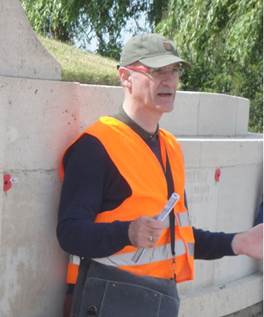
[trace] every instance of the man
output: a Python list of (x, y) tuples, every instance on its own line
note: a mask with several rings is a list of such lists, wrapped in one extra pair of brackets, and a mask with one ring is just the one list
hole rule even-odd
[[(174, 317), (178, 315), (179, 304), (176, 283), (191, 280), (194, 272), (193, 259), (215, 259), (227, 255), (244, 254), (258, 258), (261, 257), (262, 228), (258, 225), (247, 232), (236, 234), (212, 233), (191, 227), (188, 219), (187, 204), (184, 189), (184, 169), (181, 148), (172, 134), (159, 128), (158, 123), (163, 113), (172, 111), (179, 77), (182, 70), (188, 63), (180, 58), (172, 42), (157, 34), (144, 34), (133, 38), (127, 43), (122, 52), (119, 68), (119, 77), (124, 90), (124, 101), (120, 113), (112, 117), (103, 117), (87, 129), (65, 152), (61, 172), (64, 181), (62, 190), (57, 231), (58, 239), (61, 246), (66, 252), (80, 256), (82, 260), (72, 308), (72, 316), (103, 316)], [(174, 209), (164, 222), (155, 219), (173, 192), (178, 193), (180, 198)], [(140, 258), (135, 260), (138, 248), (146, 248)]]

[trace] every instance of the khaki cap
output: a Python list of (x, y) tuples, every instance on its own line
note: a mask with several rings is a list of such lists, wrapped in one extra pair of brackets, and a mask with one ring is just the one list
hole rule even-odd
[(146, 66), (153, 68), (158, 68), (177, 63), (180, 63), (186, 66), (191, 66), (188, 62), (180, 58), (175, 47), (173, 42), (167, 39), (160, 34), (152, 33), (145, 33), (147, 34), (138, 35), (132, 38), (127, 42), (122, 51), (119, 66), (127, 66), (136, 62), (139, 62)]

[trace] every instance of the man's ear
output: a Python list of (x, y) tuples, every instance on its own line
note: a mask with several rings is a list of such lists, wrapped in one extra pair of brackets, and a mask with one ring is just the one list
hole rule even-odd
[(131, 87), (132, 82), (131, 81), (131, 74), (129, 70), (124, 68), (120, 67), (118, 71), (119, 73), (119, 78), (122, 86), (127, 88), (130, 89)]

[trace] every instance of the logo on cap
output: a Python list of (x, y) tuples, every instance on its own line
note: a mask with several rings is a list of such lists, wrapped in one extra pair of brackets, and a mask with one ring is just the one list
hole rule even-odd
[(169, 41), (165, 41), (164, 40), (163, 45), (165, 49), (165, 50), (169, 51), (173, 51), (174, 49), (172, 43), (168, 42)]

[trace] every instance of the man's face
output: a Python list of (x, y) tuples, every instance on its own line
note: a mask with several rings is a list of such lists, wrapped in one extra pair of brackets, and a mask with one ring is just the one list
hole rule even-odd
[(173, 110), (174, 101), (176, 92), (177, 85), (179, 81), (179, 73), (180, 75), (179, 65), (174, 64), (162, 68), (156, 69), (152, 69), (145, 66), (139, 63), (129, 66), (125, 68), (130, 72), (131, 88), (130, 90), (131, 96), (141, 107), (145, 107), (146, 110), (160, 113), (169, 112)]

